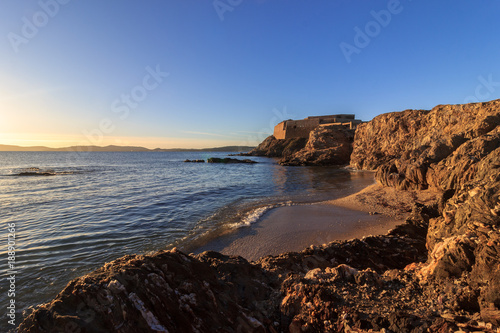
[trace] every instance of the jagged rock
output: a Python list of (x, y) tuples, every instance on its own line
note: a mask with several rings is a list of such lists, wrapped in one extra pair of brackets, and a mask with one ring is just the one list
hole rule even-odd
[(460, 188), (466, 182), (470, 181), (474, 175), (477, 169), (477, 165), (480, 161), (494, 150), (500, 146), (500, 126), (494, 130), (486, 134), (468, 141), (460, 146), (450, 155), (436, 164), (430, 165), (427, 174), (426, 181), (431, 186), (443, 190)]
[[(461, 180), (457, 182), (462, 184), (444, 206), (442, 217), (431, 219), (427, 239), (427, 246), (431, 252), (429, 265), (423, 270), (433, 274), (435, 278), (450, 276), (458, 277), (463, 276), (467, 285), (471, 286), (476, 297), (475, 302), (479, 302), (482, 319), (500, 324), (500, 268), (500, 217), (497, 212), (497, 207), (500, 202), (500, 148), (496, 148), (471, 167), (463, 176), (471, 180)], [(441, 251), (443, 252), (441, 256), (435, 256)]]
[(195, 160), (191, 160), (187, 159), (185, 160), (184, 161), (184, 162), (189, 163), (203, 163), (206, 161), (204, 160), (199, 160), (201, 159)]
[(296, 166), (303, 165), (344, 165), (349, 163), (350, 157), (352, 150), (352, 143), (354, 135), (354, 131), (336, 126), (321, 126), (310, 132), (308, 141), (304, 148), (281, 159), (279, 163), (282, 165)]
[[(74, 280), (51, 302), (41, 306), (24, 320), (20, 327), (20, 332), (154, 332), (230, 332), (234, 329), (243, 332), (263, 332), (278, 319), (277, 307), (272, 302), (272, 283), (260, 268), (251, 265), (243, 258), (231, 258), (215, 253), (205, 253), (197, 257), (192, 257), (176, 251), (165, 251), (149, 256), (126, 256), (110, 263), (90, 274)], [(244, 298), (249, 302), (241, 302)]]
[[(429, 185), (427, 175), (429, 167), (438, 163), (449, 156), (467, 141), (486, 135), (500, 125), (500, 99), (491, 102), (460, 105), (438, 105), (430, 111), (420, 110), (410, 110), (385, 114), (375, 117), (371, 122), (360, 124), (356, 131), (351, 160), (351, 164), (359, 169), (372, 170), (377, 170), (376, 178), (382, 184), (403, 189), (426, 189)], [(448, 168), (440, 169), (436, 167), (429, 180), (433, 186), (440, 182), (441, 176), (435, 174), (439, 169), (444, 173), (450, 173)], [(475, 147), (479, 150), (487, 150), (494, 146), (494, 138), (483, 139), (491, 143), (483, 146), (478, 142)], [(488, 153), (475, 151), (468, 154), (474, 159)], [(453, 168), (460, 168), (459, 164), (453, 164)], [(449, 176), (443, 175), (444, 179)]]
[(477, 233), (480, 239), (485, 239), (489, 238), (490, 233), (494, 233), (499, 225), (500, 219), (496, 212), (496, 208), (500, 201), (500, 148), (491, 152), (473, 167), (474, 171), (471, 175), (465, 172), (464, 176), (471, 179), (467, 182), (461, 181), (463, 185), (456, 189), (454, 195), (444, 204), (442, 217), (432, 220), (429, 227), (428, 246), (431, 251), (434, 245), (445, 238), (455, 235), (465, 234), (470, 231)]
[(350, 155), (352, 151), (352, 143), (354, 136), (354, 131), (336, 126), (320, 126), (310, 132), (308, 140), (304, 138), (284, 139), (277, 140), (274, 136), (270, 136), (263, 141), (260, 145), (248, 153), (240, 155), (252, 156), (281, 157), (279, 163), (283, 165), (293, 166), (306, 165), (344, 165), (349, 163)]
[(466, 271), (470, 271), (474, 262), (474, 257), (473, 253), (475, 246), (473, 236), (469, 235), (461, 235), (447, 238), (435, 246), (429, 256), (429, 262), (420, 272), (424, 280), (430, 276), (437, 278), (459, 277)]
[[(443, 191), (439, 206), (440, 215), (430, 218), (426, 245), (429, 252), (428, 262), (419, 272), (421, 278), (439, 284), (450, 279), (461, 279), (471, 290), (467, 297), (456, 301), (456, 307), (466, 311), (471, 304), (477, 304), (483, 319), (496, 323), (500, 322), (500, 288), (498, 281), (500, 274), (500, 246), (499, 241), (500, 205), (500, 100), (483, 103), (438, 106), (430, 111), (413, 110), (377, 116), (372, 122), (359, 125), (356, 133), (351, 164), (359, 168), (377, 170), (376, 177), (380, 183), (402, 189), (424, 189), (430, 187)], [(448, 299), (458, 299), (449, 289), (445, 294)]]
[(430, 112), (423, 110), (406, 110), (408, 111), (390, 113), (379, 115), (369, 122), (358, 125), (356, 130), (351, 158), (351, 164), (359, 169), (370, 170), (375, 170), (380, 166), (402, 156), (404, 152), (410, 150), (413, 146), (417, 132), (422, 126), (423, 118)]
[(206, 161), (209, 163), (214, 163), (233, 164), (253, 164), (258, 163), (258, 162), (248, 159), (243, 159), (225, 158), (210, 158)]
[(307, 139), (303, 138), (296, 138), (280, 140), (271, 135), (267, 138), (255, 148), (249, 152), (241, 154), (243, 156), (251, 156), (280, 157), (286, 157), (302, 149), (307, 144)]

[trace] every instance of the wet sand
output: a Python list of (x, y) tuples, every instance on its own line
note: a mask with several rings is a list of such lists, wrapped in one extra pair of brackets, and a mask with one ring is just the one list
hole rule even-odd
[(241, 228), (235, 232), (218, 238), (198, 249), (195, 253), (200, 253), (207, 250), (218, 251), (227, 255), (241, 256), (249, 260), (255, 260), (266, 255), (275, 255), (292, 251), (300, 251), (311, 245), (320, 245), (337, 240), (346, 240), (365, 236), (385, 234), (397, 225), (402, 223), (411, 211), (412, 203), (416, 201), (423, 203), (429, 203), (436, 198), (437, 192), (415, 191), (400, 191), (375, 184), (370, 186), (359, 192), (344, 198), (313, 204), (282, 207), (275, 208), (266, 213), (259, 221), (246, 228)]
[(362, 237), (368, 235), (384, 234), (402, 221), (380, 215), (370, 215), (365, 212), (348, 209), (328, 204), (320, 203), (309, 205), (301, 205), (275, 208), (263, 216), (261, 220), (249, 227), (239, 229), (236, 233), (218, 238), (199, 249), (197, 253), (207, 250), (215, 250), (227, 255), (238, 255), (250, 260), (255, 260), (266, 255), (277, 255), (281, 253), (293, 251), (300, 251), (311, 245), (319, 245), (336, 240), (343, 240)]

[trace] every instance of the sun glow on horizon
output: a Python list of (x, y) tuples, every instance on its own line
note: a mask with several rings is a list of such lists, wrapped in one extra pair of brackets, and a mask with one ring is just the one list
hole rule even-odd
[(252, 146), (256, 143), (235, 140), (205, 139), (183, 138), (153, 137), (104, 137), (100, 140), (96, 141), (89, 140), (83, 136), (69, 135), (41, 134), (24, 133), (20, 134), (0, 133), (0, 144), (26, 147), (37, 146), (42, 146), (52, 148), (62, 148), (72, 146), (107, 146), (111, 145), (122, 146), (136, 146), (151, 149), (159, 148), (166, 149), (180, 148), (181, 149), (194, 149), (209, 148), (225, 146)]

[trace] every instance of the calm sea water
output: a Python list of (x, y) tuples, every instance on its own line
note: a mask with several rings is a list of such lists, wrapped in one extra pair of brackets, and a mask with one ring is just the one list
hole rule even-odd
[[(12, 297), (8, 297), (8, 224), (15, 223), (16, 235), (15, 290), (16, 324), (20, 324), (22, 311), (30, 311), (30, 307), (51, 300), (72, 279), (92, 271), (105, 263), (127, 254), (146, 253), (176, 246), (186, 251), (190, 251), (221, 233), (251, 225), (273, 207), (318, 201), (350, 194), (373, 182), (372, 174), (330, 168), (282, 167), (272, 159), (252, 157), (258, 164), (232, 164), (184, 163), (184, 159), (206, 159), (210, 157), (224, 157), (228, 153), (152, 153), (146, 152), (77, 154), (65, 152), (0, 152), (0, 214), (3, 228), (0, 240), (0, 256), (2, 264), (2, 278), (0, 286), (0, 305), (4, 313)], [(0, 323), (0, 331), (6, 331), (7, 321), (5, 313)]]

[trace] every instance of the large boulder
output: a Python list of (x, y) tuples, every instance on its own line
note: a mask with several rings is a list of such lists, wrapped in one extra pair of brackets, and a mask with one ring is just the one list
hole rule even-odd
[(296, 152), (281, 159), (279, 164), (292, 166), (309, 165), (342, 165), (349, 164), (352, 148), (352, 144), (354, 136), (354, 131), (336, 126), (321, 126), (310, 132), (308, 141), (304, 148)]
[(230, 258), (214, 252), (207, 252), (195, 258), (176, 251), (165, 251), (149, 256), (126, 256), (107, 264), (103, 267), (89, 274), (70, 282), (64, 290), (52, 301), (41, 306), (24, 320), (19, 329), (22, 332), (264, 332), (279, 319), (278, 307), (272, 302), (273, 284), (260, 268), (252, 265), (242, 258)]
[(243, 156), (254, 156), (275, 157), (279, 158), (288, 156), (300, 150), (305, 146), (307, 142), (307, 138), (278, 139), (277, 139), (272, 135), (267, 138), (255, 148), (249, 152), (241, 154)]

